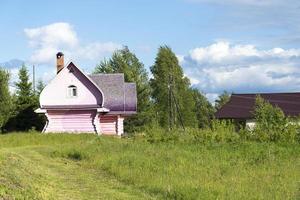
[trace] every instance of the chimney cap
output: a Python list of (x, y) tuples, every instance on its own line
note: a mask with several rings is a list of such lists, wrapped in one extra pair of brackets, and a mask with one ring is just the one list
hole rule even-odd
[(56, 55), (57, 58), (59, 58), (65, 55), (61, 52), (58, 52)]

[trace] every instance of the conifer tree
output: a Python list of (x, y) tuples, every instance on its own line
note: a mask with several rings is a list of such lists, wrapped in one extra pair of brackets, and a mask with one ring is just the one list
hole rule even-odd
[(16, 88), (17, 88), (16, 92), (17, 98), (17, 105), (18, 109), (21, 109), (26, 108), (32, 104), (33, 94), (32, 88), (32, 84), (29, 80), (29, 76), (28, 71), (25, 65), (21, 65), (23, 66), (20, 68), (18, 76), (19, 76), (19, 80), (16, 84)]
[(2, 132), (2, 129), (8, 120), (10, 116), (11, 106), (11, 97), (9, 91), (9, 73), (5, 70), (1, 68), (0, 69), (0, 132)]
[(42, 80), (38, 80), (36, 92), (38, 96), (40, 95), (42, 91), (45, 87), (45, 85), (43, 81)]
[(172, 51), (170, 47), (166, 46), (161, 46), (158, 51), (155, 61), (155, 64), (151, 67), (151, 71), (153, 75), (153, 77), (150, 82), (152, 89), (152, 97), (154, 101), (158, 121), (161, 126), (170, 128), (182, 126), (181, 121), (186, 126), (194, 127), (197, 125), (195, 113), (193, 112), (195, 108), (195, 103), (193, 99), (192, 93), (190, 91), (190, 82), (188, 78), (184, 76), (183, 71), (181, 67), (178, 62), (176, 55)]
[(124, 48), (113, 53), (112, 57), (108, 60), (104, 60), (100, 62), (101, 63), (95, 67), (94, 73), (124, 73), (124, 77), (126, 82), (135, 82), (137, 89), (137, 97), (138, 101), (137, 106), (138, 111), (137, 115), (135, 115), (125, 120), (124, 124), (125, 126), (125, 131), (130, 133), (135, 131), (142, 130), (144, 126), (151, 123), (153, 118), (152, 105), (150, 99), (150, 87), (148, 79), (148, 74), (144, 66), (134, 54), (125, 46)]
[(38, 81), (34, 95), (35, 103), (35, 104), (38, 108), (39, 102), (39, 100), (40, 94), (44, 88), (45, 86), (42, 80), (38, 80)]
[(16, 113), (14, 125), (13, 129), (20, 131), (26, 131), (32, 128), (41, 129), (42, 125), (43, 126), (39, 119), (39, 116), (33, 111), (38, 107), (37, 102), (34, 93), (33, 94), (32, 84), (29, 80), (29, 76), (28, 71), (25, 65), (24, 65), (20, 68), (19, 73), (19, 80), (16, 84)]

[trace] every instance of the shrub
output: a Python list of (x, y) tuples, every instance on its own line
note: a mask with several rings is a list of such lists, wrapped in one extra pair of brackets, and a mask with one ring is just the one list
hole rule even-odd
[(254, 138), (259, 141), (271, 141), (276, 142), (281, 141), (296, 142), (299, 134), (299, 120), (293, 120), (290, 118), (285, 116), (282, 110), (277, 106), (273, 106), (268, 102), (259, 96), (257, 96), (256, 101), (254, 114), (256, 122), (255, 130), (254, 128), (253, 132)]
[(176, 129), (172, 130), (168, 130), (158, 126), (154, 126), (152, 127), (148, 127), (145, 132), (146, 132), (146, 140), (151, 143), (164, 142), (171, 142), (178, 141), (180, 136), (179, 131)]
[(164, 142), (180, 142), (203, 143), (217, 143), (236, 142), (240, 140), (241, 138), (235, 130), (235, 124), (230, 121), (225, 121), (213, 120), (211, 128), (202, 129), (196, 128), (188, 128), (184, 131), (181, 129), (167, 130), (162, 128), (158, 126), (151, 127), (146, 129), (145, 137), (147, 141), (151, 143)]
[(220, 120), (213, 120), (212, 125), (212, 132), (214, 133), (216, 142), (235, 142), (239, 140), (240, 138), (239, 134), (237, 133), (235, 129), (235, 125), (232, 121)]

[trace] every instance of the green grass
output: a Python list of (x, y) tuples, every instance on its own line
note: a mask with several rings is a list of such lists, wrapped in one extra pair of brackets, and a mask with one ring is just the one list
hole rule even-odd
[(9, 134), (0, 136), (0, 199), (300, 199), (300, 144), (284, 144), (248, 142), (233, 144), (210, 144), (205, 145), (185, 142), (176, 143), (155, 143), (151, 144), (139, 139), (123, 139), (107, 137), (99, 137), (91, 135), (73, 135), (61, 134), (57, 135), (29, 134)]

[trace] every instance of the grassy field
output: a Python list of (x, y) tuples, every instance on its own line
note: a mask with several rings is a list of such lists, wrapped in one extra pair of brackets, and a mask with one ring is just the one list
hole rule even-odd
[(300, 144), (292, 144), (256, 143), (255, 142), (232, 144), (211, 144), (207, 145), (188, 143), (157, 143), (151, 144), (139, 139), (124, 139), (105, 137), (99, 137), (91, 135), (73, 135), (9, 134), (0, 136), (0, 199), (115, 199), (300, 199)]

